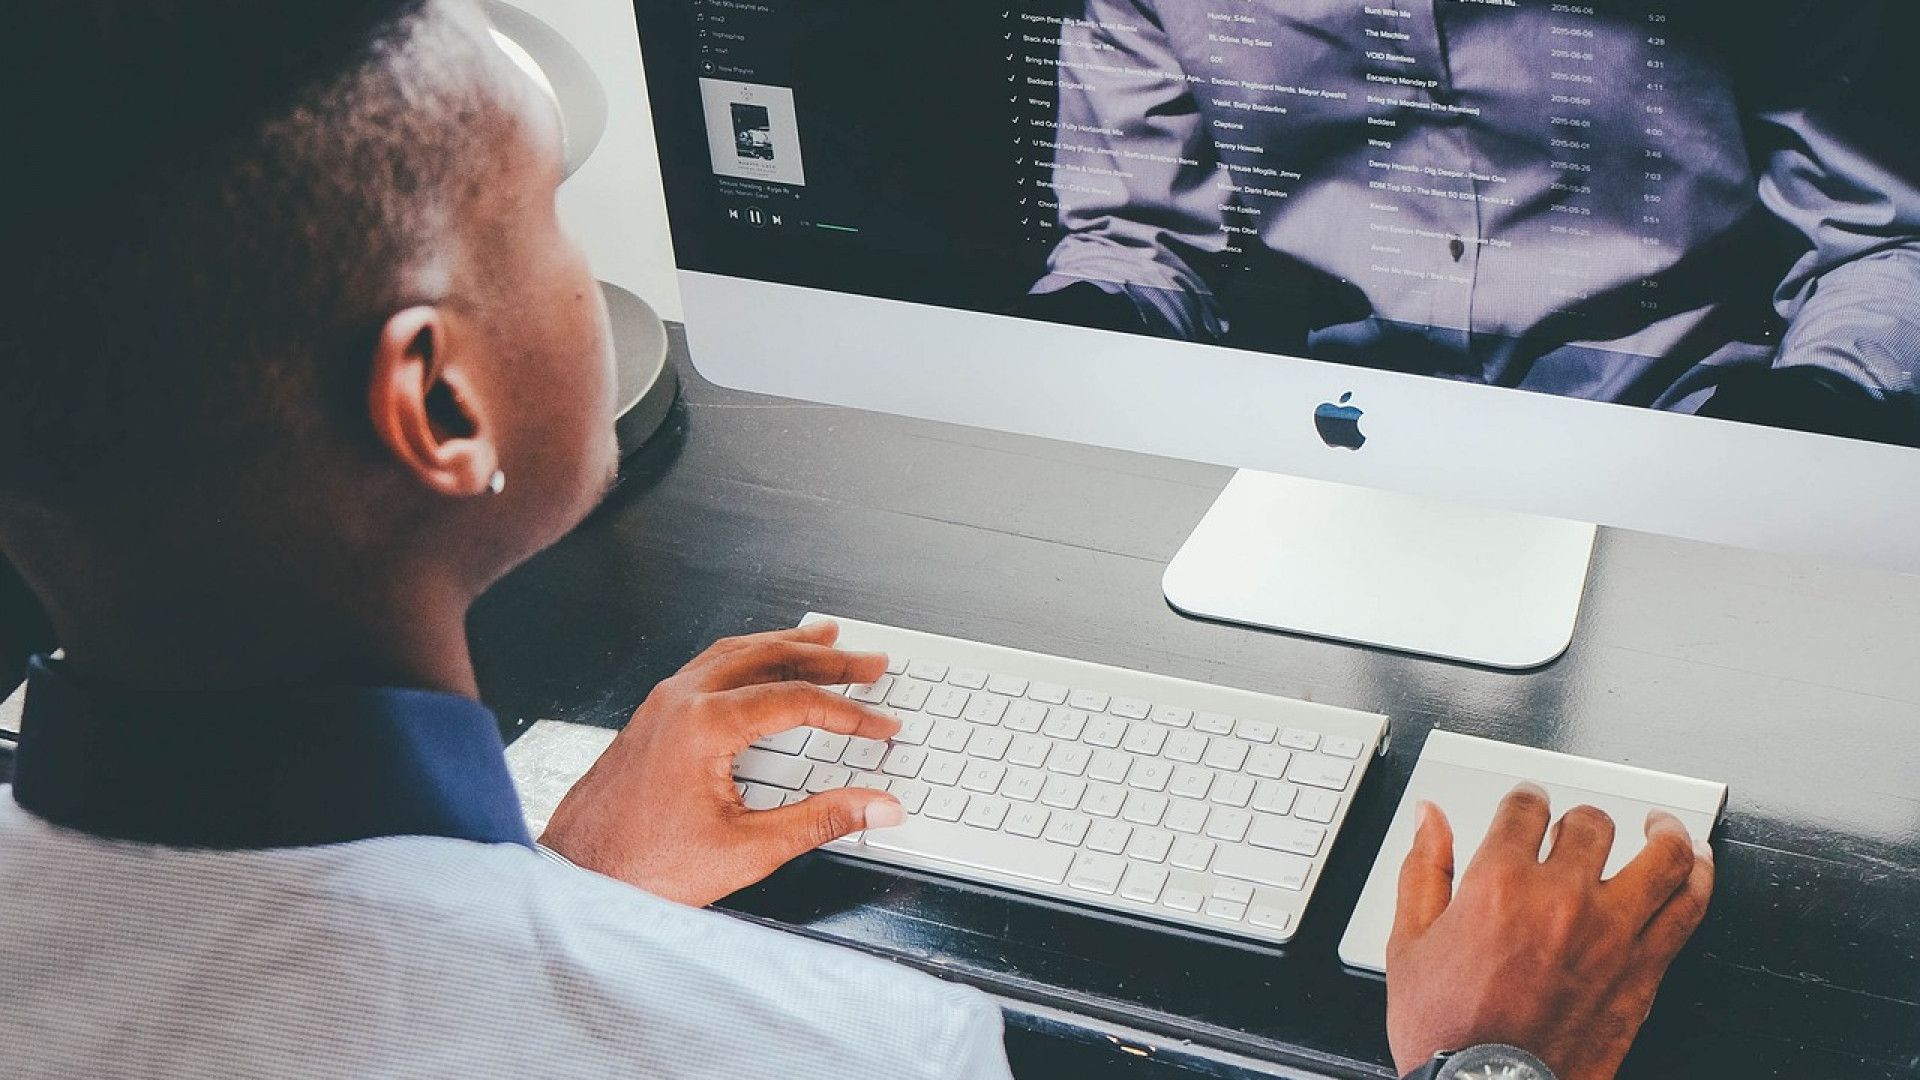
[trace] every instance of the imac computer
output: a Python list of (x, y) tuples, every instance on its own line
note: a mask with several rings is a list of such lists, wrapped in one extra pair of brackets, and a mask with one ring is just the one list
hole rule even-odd
[(705, 376), (736, 388), (1235, 466), (1241, 471), (1164, 575), (1169, 602), (1192, 614), (1516, 669), (1548, 662), (1570, 641), (1596, 524), (1920, 570), (1920, 170), (1895, 42), (1909, 40), (1905, 6), (1856, 0), (1438, 0), (1061, 0), (888, 4), (854, 0), (636, 0), (635, 5), (692, 360)]

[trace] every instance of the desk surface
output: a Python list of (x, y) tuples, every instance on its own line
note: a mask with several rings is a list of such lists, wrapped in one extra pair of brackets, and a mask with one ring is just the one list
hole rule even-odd
[[(1190, 620), (1168, 609), (1157, 586), (1163, 567), (1230, 475), (1218, 468), (753, 396), (713, 387), (683, 365), (684, 397), (662, 435), (628, 464), (622, 488), (574, 535), (508, 579), (478, 607), (472, 622), (484, 692), (510, 729), (550, 716), (617, 727), (649, 688), (718, 636), (787, 626), (810, 609), (1387, 713), (1394, 721), (1393, 751), (1370, 771), (1298, 938), (1282, 950), (1207, 939), (814, 853), (725, 903), (732, 910), (875, 951), (984, 987), (1011, 1002), (1020, 1034), (1080, 1035), (1096, 1046), (1108, 1024), (1170, 1061), (1184, 1053), (1276, 1063), (1276, 1075), (1388, 1076), (1383, 982), (1342, 969), (1334, 950), (1426, 732), (1436, 727), (1725, 781), (1731, 792), (1717, 847), (1720, 884), (1707, 922), (1676, 965), (1623, 1077), (1920, 1077), (1920, 639), (1920, 578), (1603, 530), (1576, 643), (1560, 661), (1528, 674), (1504, 673)], [(1232, 1074), (1203, 1060), (1189, 1074)]]

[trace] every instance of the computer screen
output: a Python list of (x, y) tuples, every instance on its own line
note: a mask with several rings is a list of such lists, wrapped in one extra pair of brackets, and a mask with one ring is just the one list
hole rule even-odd
[(1434, 0), (1043, 0), (915, 4), (847, 0), (636, 0), (693, 359), (706, 375), (728, 385), (1599, 523), (1920, 569), (1920, 385), (1920, 157), (1902, 83), (1914, 14), (1873, 0)]

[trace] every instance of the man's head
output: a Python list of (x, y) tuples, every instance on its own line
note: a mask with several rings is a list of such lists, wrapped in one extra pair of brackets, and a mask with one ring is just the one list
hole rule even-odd
[[(302, 578), (330, 591), (374, 586), (385, 575), (470, 594), (575, 523), (605, 487), (614, 459), (611, 362), (598, 288), (555, 217), (560, 127), (550, 105), (492, 44), (472, 0), (68, 0), (35, 6), (0, 74), (9, 103), (0, 130), (17, 163), (0, 222), (0, 539), (61, 618), (62, 591), (90, 565), (178, 573), (182, 589), (219, 589), (228, 569), (255, 588)], [(497, 469), (508, 478), (503, 495), (487, 490)]]

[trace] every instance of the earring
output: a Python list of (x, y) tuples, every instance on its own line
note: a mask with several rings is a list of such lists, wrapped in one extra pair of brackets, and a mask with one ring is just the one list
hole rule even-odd
[(495, 495), (501, 494), (505, 488), (506, 477), (503, 469), (496, 469), (489, 480), (488, 487), (490, 492)]

